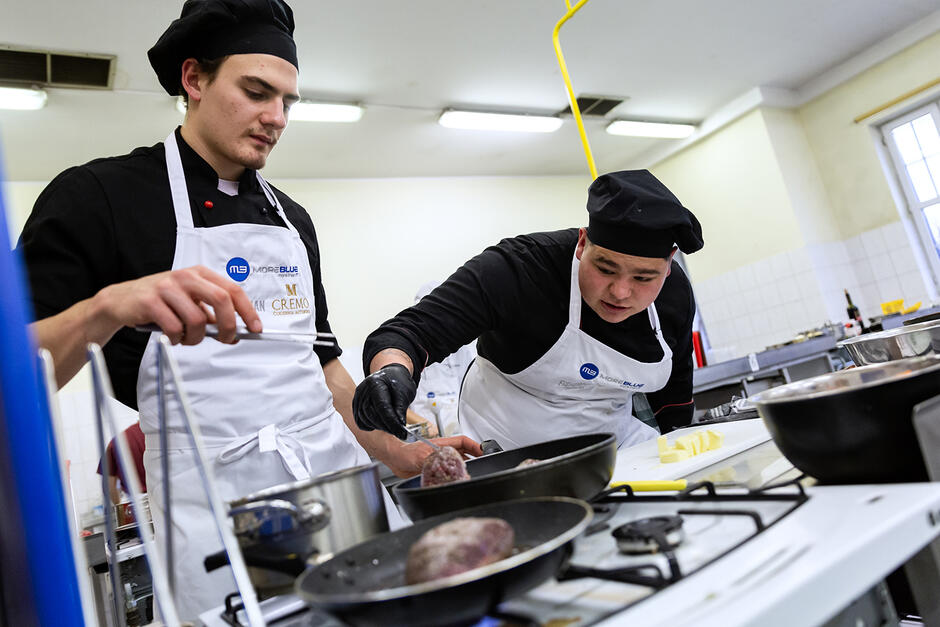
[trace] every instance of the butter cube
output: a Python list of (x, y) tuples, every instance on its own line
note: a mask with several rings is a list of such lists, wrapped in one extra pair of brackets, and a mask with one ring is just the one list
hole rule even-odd
[(675, 438), (675, 448), (686, 451), (690, 454), (694, 454), (694, 448), (693, 439), (691, 435), (685, 435)]
[(667, 442), (667, 437), (664, 435), (660, 435), (657, 439), (658, 453), (662, 453), (670, 449)]
[(672, 463), (681, 461), (689, 458), (690, 454), (687, 450), (679, 449), (670, 449), (660, 453), (660, 459), (661, 463)]
[(706, 433), (708, 437), (708, 450), (714, 450), (720, 448), (723, 444), (723, 434), (712, 430), (707, 430)]

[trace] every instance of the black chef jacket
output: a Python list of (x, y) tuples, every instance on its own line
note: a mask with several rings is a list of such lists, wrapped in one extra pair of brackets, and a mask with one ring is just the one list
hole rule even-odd
[[(425, 365), (440, 360), (477, 337), (477, 352), (506, 374), (516, 374), (540, 359), (559, 338), (567, 324), (572, 261), (578, 238), (577, 228), (508, 238), (467, 262), (427, 297), (382, 325), (366, 339), (363, 358), (365, 372), (377, 351), (391, 347), (406, 351), (414, 362), (416, 380)], [(646, 395), (663, 433), (692, 422), (692, 354), (691, 327), (695, 309), (690, 282), (675, 261), (655, 303), (665, 339), (673, 352), (671, 377), (664, 388)], [(634, 360), (651, 363), (661, 361), (663, 354), (645, 311), (616, 324), (605, 322), (582, 300), (581, 330)]]
[[(96, 160), (67, 170), (56, 177), (39, 196), (17, 244), (25, 262), (36, 320), (52, 316), (93, 295), (108, 285), (171, 270), (175, 250), (176, 222), (166, 168), (164, 145), (160, 144), (139, 148), (126, 155)], [(184, 141), (178, 128), (176, 136), (187, 184), (195, 227), (212, 227), (235, 222), (287, 226), (267, 200), (253, 170), (246, 170), (240, 179), (238, 196), (230, 196), (218, 190), (218, 174)], [(103, 348), (117, 400), (135, 409), (138, 369), (150, 334), (128, 328), (120, 329)], [(321, 278), (319, 249), (315, 230), (307, 211), (275, 188), (275, 194), (306, 247), (314, 280), (317, 331), (331, 332), (327, 317), (327, 304)], [(314, 347), (322, 365), (341, 354), (339, 347)]]

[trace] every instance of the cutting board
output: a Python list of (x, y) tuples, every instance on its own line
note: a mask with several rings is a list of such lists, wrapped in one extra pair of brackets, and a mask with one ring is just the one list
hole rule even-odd
[(618, 451), (617, 460), (612, 481), (649, 480), (672, 480), (681, 478), (769, 440), (771, 436), (760, 418), (685, 428), (671, 432), (667, 435), (669, 444), (673, 446), (675, 438), (695, 431), (709, 429), (723, 434), (724, 438), (723, 446), (716, 450), (708, 451), (679, 462), (664, 464), (659, 461), (657, 442), (653, 439)]

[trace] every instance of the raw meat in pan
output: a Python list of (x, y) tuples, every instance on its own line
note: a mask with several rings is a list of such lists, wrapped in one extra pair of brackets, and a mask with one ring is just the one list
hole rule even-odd
[(466, 464), (461, 455), (455, 448), (448, 446), (442, 446), (439, 451), (435, 451), (425, 459), (422, 469), (421, 487), (428, 487), (460, 481), (469, 480), (470, 476), (466, 469)]
[(406, 565), (406, 580), (409, 585), (459, 574), (503, 559), (511, 554), (514, 544), (514, 530), (503, 518), (475, 518), (458, 518), (436, 526), (428, 531), (410, 548)]

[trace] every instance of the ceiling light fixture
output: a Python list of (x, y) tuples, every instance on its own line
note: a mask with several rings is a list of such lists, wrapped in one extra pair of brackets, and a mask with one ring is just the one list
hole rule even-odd
[(363, 114), (363, 107), (359, 105), (349, 104), (321, 103), (302, 100), (292, 105), (289, 111), (289, 120), (294, 121), (335, 122), (351, 123), (360, 120)]
[(45, 106), (47, 99), (47, 93), (43, 90), (36, 88), (22, 88), (0, 87), (0, 109), (25, 110), (38, 110)]
[(608, 133), (614, 135), (644, 137), (679, 139), (689, 137), (695, 130), (696, 126), (687, 124), (661, 123), (621, 120), (615, 120), (605, 128)]
[(562, 118), (553, 116), (489, 113), (453, 110), (449, 110), (442, 113), (438, 121), (443, 126), (450, 128), (473, 130), (483, 130), (507, 132), (526, 132), (547, 133), (556, 131), (562, 124)]

